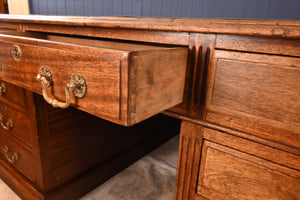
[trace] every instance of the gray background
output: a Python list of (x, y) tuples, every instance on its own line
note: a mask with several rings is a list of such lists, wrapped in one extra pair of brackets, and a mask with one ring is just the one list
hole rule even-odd
[(69, 15), (92, 16), (136, 16), (159, 17), (177, 17), (200, 18), (250, 18), (273, 19), (293, 19), (300, 20), (300, 0), (29, 0), (30, 4), (30, 9), (32, 14), (57, 15)]

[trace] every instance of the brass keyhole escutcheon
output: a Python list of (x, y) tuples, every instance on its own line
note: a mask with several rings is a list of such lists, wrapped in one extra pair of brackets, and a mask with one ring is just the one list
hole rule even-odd
[(22, 56), (22, 52), (20, 47), (17, 45), (13, 45), (11, 49), (11, 53), (13, 58), (16, 60), (21, 60)]

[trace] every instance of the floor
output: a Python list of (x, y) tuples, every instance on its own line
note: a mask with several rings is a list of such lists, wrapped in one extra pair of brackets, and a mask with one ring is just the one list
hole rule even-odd
[[(155, 150), (110, 179), (106, 182), (79, 200), (173, 200), (175, 191), (176, 173), (178, 152), (179, 136), (176, 136)], [(4, 183), (0, 180), (0, 200), (22, 200)]]

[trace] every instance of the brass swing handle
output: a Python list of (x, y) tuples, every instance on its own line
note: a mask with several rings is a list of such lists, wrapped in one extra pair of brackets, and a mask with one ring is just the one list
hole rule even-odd
[(77, 74), (73, 74), (71, 77), (70, 83), (66, 84), (65, 87), (66, 100), (65, 102), (61, 102), (55, 99), (48, 97), (47, 92), (47, 87), (51, 86), (52, 84), (52, 76), (50, 70), (45, 67), (40, 68), (40, 72), (37, 76), (37, 80), (41, 81), (42, 85), (42, 94), (46, 102), (53, 106), (54, 107), (65, 108), (69, 107), (70, 103), (70, 94), (69, 90), (72, 90), (75, 96), (80, 98), (84, 96), (86, 92), (86, 86), (85, 81), (83, 77)]
[(4, 121), (4, 118), (2, 114), (0, 114), (0, 124), (4, 130), (10, 131), (9, 130), (13, 127), (13, 122), (11, 118), (9, 118), (7, 122), (6, 121), (6, 125), (3, 121)]
[(3, 149), (4, 153), (5, 151), (5, 156), (8, 161), (9, 162), (13, 164), (13, 162), (14, 164), (17, 160), (18, 162), (19, 156), (15, 151), (10, 157), (9, 153), (10, 155), (10, 150), (8, 146), (5, 145)]

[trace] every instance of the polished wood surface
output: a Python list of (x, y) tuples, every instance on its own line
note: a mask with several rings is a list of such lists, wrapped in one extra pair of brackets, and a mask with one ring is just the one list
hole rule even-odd
[[(185, 48), (173, 48), (150, 45), (145, 45), (129, 44), (120, 42), (96, 41), (93, 45), (90, 40), (86, 41), (82, 39), (75, 40), (79, 43), (79, 41), (85, 42), (89, 45), (78, 45), (59, 42), (50, 39), (58, 40), (57, 37), (49, 37), (50, 40), (39, 40), (34, 38), (13, 36), (9, 33), (9, 36), (4, 35), (0, 36), (1, 44), (0, 53), (0, 58), (2, 61), (2, 69), (0, 77), (5, 80), (38, 93), (42, 93), (42, 84), (38, 81), (34, 81), (42, 66), (47, 67), (52, 74), (53, 87), (49, 88), (48, 93), (51, 98), (65, 101), (65, 86), (69, 81), (72, 74), (78, 74), (84, 77), (87, 85), (87, 94), (82, 98), (77, 98), (72, 95), (71, 102), (72, 105), (97, 116), (125, 125), (132, 125), (173, 106), (182, 102), (187, 52)], [(10, 56), (12, 46), (16, 44), (21, 48), (22, 56), (21, 60), (15, 60)], [(18, 73), (18, 71), (23, 71), (23, 73)]]
[[(170, 116), (182, 120), (176, 189), (176, 200), (211, 199), (299, 199), (300, 144), (299, 87), (300, 21), (275, 20), (201, 19), (141, 18), (129, 17), (70, 17), (48, 16), (10, 16), (4, 15), (0, 17), (2, 59), (9, 57), (10, 44), (19, 43), (37, 54), (42, 51), (51, 56), (40, 57), (39, 61), (48, 60), (54, 64), (58, 54), (66, 60), (63, 64), (72, 63), (76, 67), (78, 63), (92, 67), (100, 61), (92, 59), (100, 55), (106, 55), (110, 58), (118, 57), (127, 66), (131, 63), (140, 65), (129, 69), (129, 76), (99, 88), (115, 97), (115, 101), (110, 101), (111, 96), (104, 96), (111, 104), (119, 105), (116, 88), (126, 85), (127, 92), (120, 100), (129, 102), (119, 110), (114, 106), (105, 108), (101, 98), (90, 103), (87, 102), (84, 110), (115, 122), (118, 113), (129, 114), (126, 122), (134, 123), (143, 120), (155, 110), (159, 112), (176, 103), (181, 103), (163, 112)], [(73, 129), (66, 124), (55, 124), (50, 135), (48, 129), (50, 123), (42, 122), (37, 129), (43, 132), (41, 148), (48, 147), (38, 159), (49, 158), (44, 167), (37, 170), (38, 180), (47, 180), (38, 184), (44, 189), (54, 188), (75, 175), (80, 168), (69, 169), (64, 158), (71, 157), (71, 152), (80, 153), (76, 150), (64, 151), (64, 145), (71, 147), (76, 140), (66, 144), (56, 132), (62, 131), (64, 137), (73, 140), (67, 129)], [(4, 63), (0, 76), (10, 83), (38, 92), (40, 87), (34, 78), (27, 78), (27, 86), (21, 79), (17, 80), (18, 70), (34, 73), (16, 62), (7, 68), (7, 61), (0, 60)], [(57, 112), (36, 105), (35, 111), (43, 116), (55, 119), (73, 113), (68, 111)], [(73, 181), (68, 187), (55, 190), (48, 196), (54, 199), (66, 195), (70, 188), (76, 188), (81, 181)], [(117, 64), (108, 67), (103, 76), (114, 70), (123, 75), (128, 72), (118, 68)], [(61, 171), (50, 163), (50, 159), (57, 159), (64, 167)], [(131, 48), (136, 49), (125, 59), (121, 59), (121, 53)], [(153, 60), (160, 60), (162, 65), (174, 66), (167, 68), (156, 68)], [(55, 77), (65, 77), (58, 84), (62, 86), (69, 77), (55, 72)], [(63, 90), (54, 88), (55, 93), (60, 99), (64, 99)], [(112, 116), (98, 115), (94, 108), (104, 108), (100, 111)], [(132, 80), (136, 69), (140, 70), (140, 76)], [(28, 192), (30, 188), (19, 188), (15, 186), (15, 190)], [(110, 44), (119, 46), (119, 50), (111, 50)], [(175, 63), (187, 64), (184, 70)], [(164, 91), (170, 81), (175, 84)], [(80, 159), (73, 161), (90, 165)], [(97, 170), (90, 174), (96, 173), (102, 178), (101, 172)], [(160, 102), (155, 100), (156, 96), (163, 97)], [(32, 56), (26, 59), (28, 67)], [(140, 51), (143, 45), (148, 47), (144, 51)], [(4, 172), (3, 177), (13, 178)], [(94, 147), (101, 157), (106, 157)], [(87, 71), (87, 75), (93, 77), (93, 73)], [(139, 115), (134, 113), (141, 110), (143, 114)], [(15, 29), (15, 34), (9, 33), (11, 29)], [(133, 105), (139, 98), (142, 102)], [(76, 107), (76, 103), (73, 98), (72, 105)], [(106, 165), (112, 167), (115, 161)], [(150, 83), (157, 83), (159, 79), (159, 84), (154, 86)], [(179, 55), (185, 58), (176, 60)], [(179, 97), (179, 88), (183, 96)], [(92, 136), (103, 140), (101, 136)], [(53, 174), (48, 177), (42, 174)], [(6, 47), (7, 52), (2, 51)]]
[(209, 121), (243, 131), (252, 133), (262, 137), (266, 137), (277, 141), (298, 147), (300, 147), (299, 139), (300, 127), (300, 115), (299, 111), (300, 101), (300, 91), (298, 85), (298, 80), (300, 76), (300, 58), (283, 57), (270, 55), (253, 54), (215, 50), (209, 75), (206, 105), (207, 109), (206, 119)]
[(294, 171), (279, 165), (276, 165), (271, 162), (224, 146), (207, 141), (204, 140), (201, 158), (201, 164), (197, 187), (197, 194), (209, 199), (296, 199), (300, 196), (298, 187), (296, 186), (300, 184), (299, 175), (299, 171)]
[[(26, 117), (30, 117), (29, 125), (33, 126), (30, 130), (28, 127), (18, 126), (25, 120), (21, 119), (16, 119), (14, 129), (21, 133), (26, 133), (33, 141), (25, 143), (22, 138), (12, 132), (0, 130), (0, 148), (1, 178), (23, 199), (33, 200), (38, 199), (77, 199), (85, 194), (156, 147), (165, 141), (179, 133), (180, 120), (161, 115), (155, 116), (134, 126), (128, 127), (121, 126), (104, 120), (74, 108), (63, 109), (53, 108), (45, 102), (42, 96), (26, 91), (28, 93), (26, 98), (28, 110)], [(13, 113), (7, 113), (8, 116), (14, 117)], [(13, 158), (17, 154), (18, 158), (12, 162)], [(9, 151), (3, 151), (7, 147)], [(16, 111), (18, 116), (21, 112)]]
[(262, 20), (240, 19), (192, 19), (170, 18), (148, 18), (126, 17), (88, 17), (58, 16), (26, 15), (0, 15), (1, 21), (4, 22), (39, 24), (69, 26), (92, 27), (114, 28), (135, 29), (145, 30), (168, 31), (187, 32), (210, 33), (220, 33), (242, 35), (271, 36), (289, 38), (299, 38), (300, 36), (299, 21), (285, 20)]

